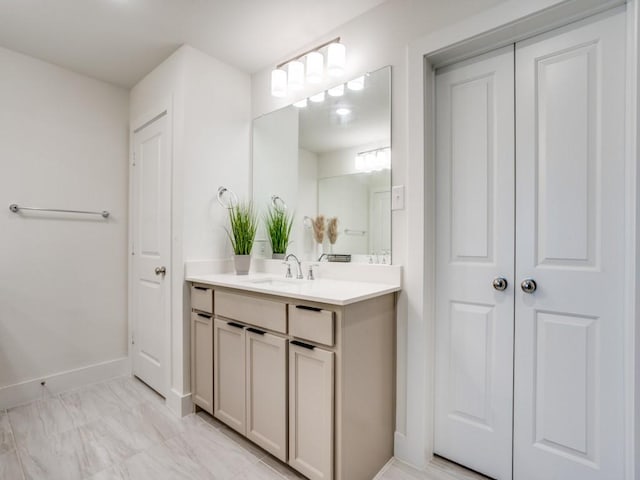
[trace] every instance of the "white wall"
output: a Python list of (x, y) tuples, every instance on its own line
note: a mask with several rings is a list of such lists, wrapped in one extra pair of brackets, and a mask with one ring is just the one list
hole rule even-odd
[[(128, 177), (127, 173), (128, 119), (128, 91), (14, 52), (0, 48), (0, 230), (2, 237), (0, 244), (0, 388), (127, 357), (127, 265)], [(90, 210), (110, 210), (110, 218), (44, 213), (12, 214), (7, 207), (11, 202), (26, 206)]]
[(168, 406), (178, 413), (183, 413), (189, 409), (188, 397), (190, 388), (189, 373), (189, 296), (184, 280), (184, 262), (189, 261), (205, 261), (229, 258), (233, 254), (224, 230), (228, 212), (216, 202), (217, 187), (222, 185), (235, 192), (239, 198), (248, 198), (250, 179), (249, 171), (251, 118), (250, 107), (250, 80), (249, 76), (185, 44), (137, 84), (131, 91), (130, 108), (131, 128), (139, 126), (141, 121), (168, 105), (173, 130), (172, 205), (172, 267), (170, 271), (172, 296), (171, 319), (171, 380)]
[[(286, 58), (339, 35), (347, 48), (347, 70), (344, 78), (351, 78), (387, 65), (392, 65), (392, 181), (394, 185), (408, 184), (408, 114), (409, 110), (407, 84), (407, 45), (413, 40), (501, 3), (505, 0), (460, 0), (445, 2), (438, 0), (397, 0), (385, 3), (333, 31), (327, 33), (310, 45), (301, 45)], [(407, 220), (411, 208), (419, 215), (425, 210), (422, 203), (407, 203), (407, 209), (392, 212), (392, 247), (393, 263), (403, 265), (404, 286), (398, 302), (398, 359), (396, 455), (419, 466), (424, 463), (425, 453), (424, 445), (425, 431), (424, 417), (426, 408), (424, 371), (425, 351), (416, 356), (407, 353), (408, 332), (423, 322), (423, 270), (421, 257), (407, 247), (413, 228)], [(267, 113), (330, 86), (330, 82), (307, 88), (296, 95), (281, 99), (270, 97), (270, 66), (252, 76), (253, 117)], [(407, 190), (407, 199), (411, 198), (412, 192)], [(416, 342), (422, 341), (414, 336)]]

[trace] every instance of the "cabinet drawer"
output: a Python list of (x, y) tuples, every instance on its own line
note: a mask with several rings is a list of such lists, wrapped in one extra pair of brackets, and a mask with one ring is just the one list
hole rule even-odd
[(191, 286), (191, 308), (200, 311), (209, 313), (213, 313), (213, 289), (199, 286)]
[(287, 333), (286, 306), (284, 303), (227, 292), (214, 291), (215, 303), (215, 313), (216, 315), (250, 324), (281, 333)]
[(298, 305), (289, 305), (289, 333), (295, 337), (308, 340), (329, 346), (334, 346), (334, 312), (317, 308)]

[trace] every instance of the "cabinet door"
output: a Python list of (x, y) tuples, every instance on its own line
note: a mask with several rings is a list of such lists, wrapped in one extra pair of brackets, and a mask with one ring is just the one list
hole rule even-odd
[(194, 403), (213, 415), (213, 321), (212, 316), (208, 314), (192, 312), (191, 317), (191, 383), (192, 399)]
[(236, 323), (223, 320), (216, 318), (214, 326), (214, 416), (243, 435), (245, 434), (245, 333), (244, 326)]
[(263, 332), (249, 327), (246, 332), (246, 372), (247, 406), (246, 418), (247, 422), (246, 433), (248, 438), (281, 460), (287, 462), (287, 379), (286, 360), (287, 342), (285, 338)]
[(334, 353), (320, 348), (299, 346), (299, 342), (291, 342), (289, 348), (289, 464), (312, 480), (329, 480), (333, 478), (333, 435)]

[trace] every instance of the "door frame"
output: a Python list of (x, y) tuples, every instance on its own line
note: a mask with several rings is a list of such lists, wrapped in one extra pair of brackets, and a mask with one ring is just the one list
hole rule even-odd
[(407, 48), (408, 68), (408, 106), (407, 221), (414, 227), (407, 246), (416, 264), (408, 278), (406, 289), (410, 297), (416, 299), (410, 309), (407, 325), (407, 383), (405, 423), (397, 426), (395, 455), (424, 470), (433, 457), (435, 349), (435, 156), (434, 139), (435, 67), (473, 57), (508, 44), (563, 26), (613, 8), (626, 5), (627, 27), (627, 94), (625, 164), (626, 177), (625, 258), (629, 260), (625, 274), (625, 343), (624, 347), (625, 417), (629, 426), (625, 434), (625, 480), (640, 479), (640, 441), (640, 385), (636, 363), (640, 363), (640, 326), (636, 327), (636, 320), (640, 313), (640, 235), (635, 231), (640, 224), (640, 169), (638, 163), (640, 156), (637, 129), (640, 124), (640, 60), (640, 0), (531, 0), (527, 2), (509, 0), (482, 13), (411, 42)]
[[(128, 328), (127, 341), (129, 372), (133, 376), (133, 350), (132, 346), (133, 338), (134, 306), (133, 291), (134, 279), (133, 248), (134, 216), (136, 209), (135, 195), (134, 142), (135, 133), (162, 116), (166, 116), (167, 134), (167, 143), (169, 152), (169, 172), (173, 173), (173, 126), (172, 103), (171, 98), (167, 98), (150, 107), (146, 112), (130, 122), (129, 137), (129, 174), (128, 243), (127, 247), (128, 259)], [(171, 340), (171, 324), (173, 300), (172, 295), (173, 290), (172, 286), (173, 270), (173, 242), (170, 241), (167, 264), (169, 271), (165, 280), (167, 283), (166, 287), (168, 308), (164, 328), (166, 333), (165, 338), (165, 354), (166, 370), (164, 374), (164, 388), (168, 398), (171, 392), (171, 367), (172, 363)], [(171, 230), (173, 222), (171, 210), (168, 217)], [(173, 182), (171, 177), (168, 183), (172, 186)], [(173, 197), (172, 187), (169, 193)]]

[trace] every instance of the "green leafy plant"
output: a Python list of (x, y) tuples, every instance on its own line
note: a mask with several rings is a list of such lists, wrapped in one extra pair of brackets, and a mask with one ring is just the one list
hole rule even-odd
[(265, 218), (266, 225), (273, 253), (276, 254), (285, 254), (290, 240), (290, 236), (293, 223), (293, 215), (289, 215), (285, 208), (279, 207), (270, 207)]
[(229, 213), (230, 229), (226, 229), (227, 233), (232, 245), (235, 255), (250, 255), (257, 230), (257, 218), (252, 203), (247, 203), (239, 203), (228, 209)]

